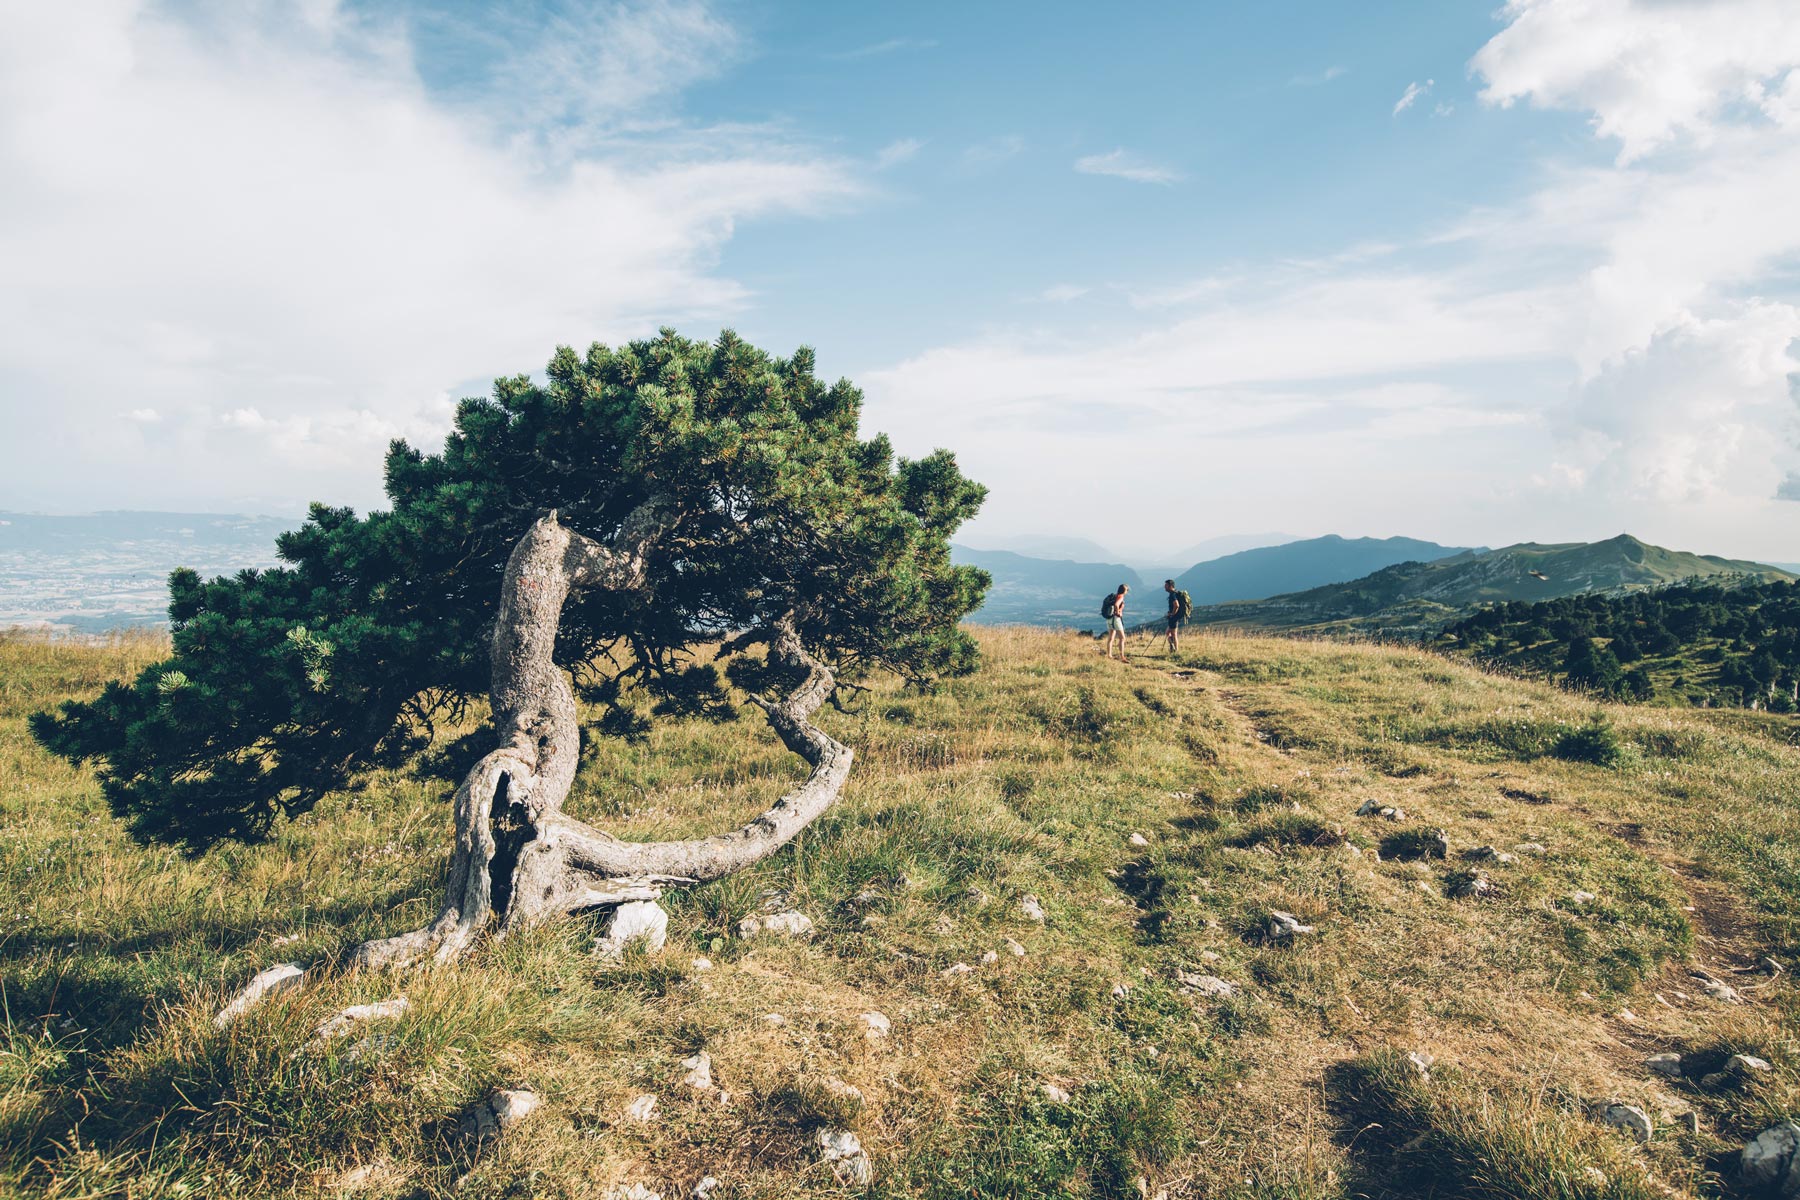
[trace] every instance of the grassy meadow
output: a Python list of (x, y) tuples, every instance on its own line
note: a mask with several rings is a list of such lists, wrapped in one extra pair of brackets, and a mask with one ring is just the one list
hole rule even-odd
[[(392, 976), (324, 973), (219, 1032), (211, 1017), (255, 971), (285, 960), (330, 960), (350, 942), (420, 924), (435, 911), (450, 838), (449, 784), (419, 771), (379, 774), (256, 845), (194, 859), (125, 840), (91, 779), (30, 743), (26, 714), (154, 660), (154, 638), (94, 646), (0, 639), (0, 1194), (34, 1197), (608, 1197), (638, 1185), (672, 1200), (714, 1175), (720, 1197), (1654, 1197), (1730, 1195), (1729, 1163), (1748, 1136), (1800, 1110), (1800, 722), (1766, 714), (1607, 705), (1407, 648), (1194, 636), (1176, 658), (1135, 638), (1129, 665), (1104, 660), (1086, 637), (990, 628), (982, 671), (924, 696), (885, 684), (822, 722), (860, 755), (843, 800), (788, 849), (742, 875), (668, 898), (670, 941), (662, 954), (596, 959), (591, 923), (568, 922), (485, 947), (456, 966)], [(729, 724), (664, 723), (642, 744), (593, 743), (568, 809), (629, 839), (697, 835), (748, 819), (800, 773), (758, 717)], [(477, 1156), (455, 1136), (457, 1116), (498, 1085), (542, 1094), (541, 1110)], [(304, 1048), (318, 1022), (342, 1007), (404, 994), (409, 1012), (320, 1052)], [(1696, 1074), (1744, 1051), (1774, 1064), (1767, 1076), (1714, 1090), (1645, 1069), (1659, 1051), (1678, 1051)], [(822, 1126), (854, 1129), (875, 1163), (870, 1187), (846, 1189), (820, 1160), (814, 1136)], [(812, 939), (737, 939), (739, 919), (787, 903), (814, 918)], [(1594, 1119), (1594, 1105), (1638, 1105), (1657, 1127), (1642, 1145)], [(725, 1102), (682, 1087), (680, 1060), (704, 1048)], [(1276, 909), (1316, 928), (1288, 940), (1267, 937)], [(1710, 997), (1693, 967), (1726, 979), (1746, 1003)], [(892, 1036), (869, 1041), (859, 1017), (874, 1010), (891, 1019)], [(1183, 985), (1183, 973), (1236, 984), (1225, 997)], [(1517, 855), (1512, 864), (1465, 858), (1478, 845)], [(1446, 830), (1448, 858), (1412, 857)], [(646, 1093), (659, 1099), (650, 1121), (626, 1113)], [(1406, 816), (1354, 815), (1371, 799)], [(1492, 890), (1455, 898), (1478, 872)], [(1432, 1055), (1428, 1079), (1406, 1058)]]

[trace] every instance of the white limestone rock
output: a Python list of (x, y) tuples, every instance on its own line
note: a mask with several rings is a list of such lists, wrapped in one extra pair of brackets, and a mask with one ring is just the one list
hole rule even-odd
[(1761, 1194), (1781, 1200), (1793, 1200), (1800, 1195), (1800, 1124), (1790, 1120), (1770, 1127), (1745, 1146), (1740, 1156), (1741, 1181), (1750, 1189), (1760, 1189)]
[(817, 1142), (821, 1150), (823, 1160), (830, 1166), (839, 1182), (845, 1186), (866, 1187), (874, 1180), (872, 1163), (856, 1134), (847, 1130), (821, 1129), (817, 1135)]
[(810, 917), (797, 911), (790, 910), (757, 917), (746, 917), (736, 926), (739, 938), (750, 939), (762, 934), (786, 937), (808, 937), (814, 932), (814, 924)]
[(661, 952), (667, 942), (668, 913), (653, 900), (623, 902), (614, 909), (604, 934), (594, 942), (594, 950), (602, 957), (612, 959), (620, 958), (628, 946), (640, 942), (649, 953)]
[(1639, 1142), (1650, 1142), (1654, 1132), (1654, 1126), (1648, 1114), (1642, 1109), (1635, 1106), (1615, 1103), (1607, 1105), (1602, 1118), (1607, 1126), (1623, 1130)]

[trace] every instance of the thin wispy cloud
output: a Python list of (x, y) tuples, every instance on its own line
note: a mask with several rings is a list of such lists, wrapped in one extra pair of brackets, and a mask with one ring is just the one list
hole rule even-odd
[(1181, 173), (1169, 167), (1151, 162), (1121, 148), (1106, 153), (1083, 156), (1075, 161), (1074, 168), (1078, 173), (1118, 178), (1140, 183), (1166, 185), (1182, 179)]
[(909, 37), (900, 37), (824, 55), (830, 61), (853, 61), (904, 52), (928, 50), (937, 47), (939, 43), (935, 40)]
[(1345, 75), (1348, 69), (1341, 65), (1332, 65), (1317, 73), (1297, 75), (1289, 79), (1289, 85), (1299, 87), (1316, 87), (1329, 83)]
[(874, 165), (876, 170), (885, 170), (914, 158), (925, 144), (922, 140), (914, 138), (903, 138), (891, 142), (880, 149), (875, 156)]
[(1396, 116), (1410, 108), (1422, 97), (1429, 93), (1434, 85), (1434, 80), (1428, 79), (1422, 85), (1416, 81), (1410, 83), (1392, 109), (1392, 115)]
[(1017, 135), (1004, 135), (972, 144), (963, 150), (962, 159), (971, 166), (987, 166), (1013, 158), (1024, 151), (1026, 144), (1023, 138)]
[(1069, 303), (1089, 293), (1090, 289), (1084, 286), (1066, 283), (1059, 283), (1043, 290), (1037, 298), (1041, 301), (1051, 303)]

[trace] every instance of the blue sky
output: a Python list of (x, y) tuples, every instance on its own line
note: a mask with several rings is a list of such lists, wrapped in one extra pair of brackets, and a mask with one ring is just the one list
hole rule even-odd
[(865, 386), (866, 420), (913, 454), (948, 444), (994, 493), (972, 539), (1047, 532), (1086, 536), (1142, 557), (1235, 531), (1410, 535), (1463, 544), (1606, 537), (1622, 530), (1681, 548), (1791, 560), (1800, 557), (1794, 374), (1799, 368), (1800, 12), (1779, 0), (1528, 0), (1399, 4), (865, 5), (566, 0), (558, 4), (165, 3), (84, 0), (0, 13), (0, 242), (0, 418), (22, 433), (0, 446), (0, 508), (178, 507), (295, 512), (309, 499), (376, 504), (380, 447), (396, 433), (434, 445), (455, 397), (545, 361), (553, 345), (641, 336), (666, 323), (702, 336), (728, 325), (775, 351), (814, 344), (824, 369)]

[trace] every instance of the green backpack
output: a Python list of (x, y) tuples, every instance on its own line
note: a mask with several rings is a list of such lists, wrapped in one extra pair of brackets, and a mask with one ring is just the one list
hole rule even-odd
[(1177, 619), (1185, 621), (1190, 617), (1192, 610), (1192, 604), (1189, 592), (1185, 590), (1178, 590), (1173, 593), (1175, 602)]

